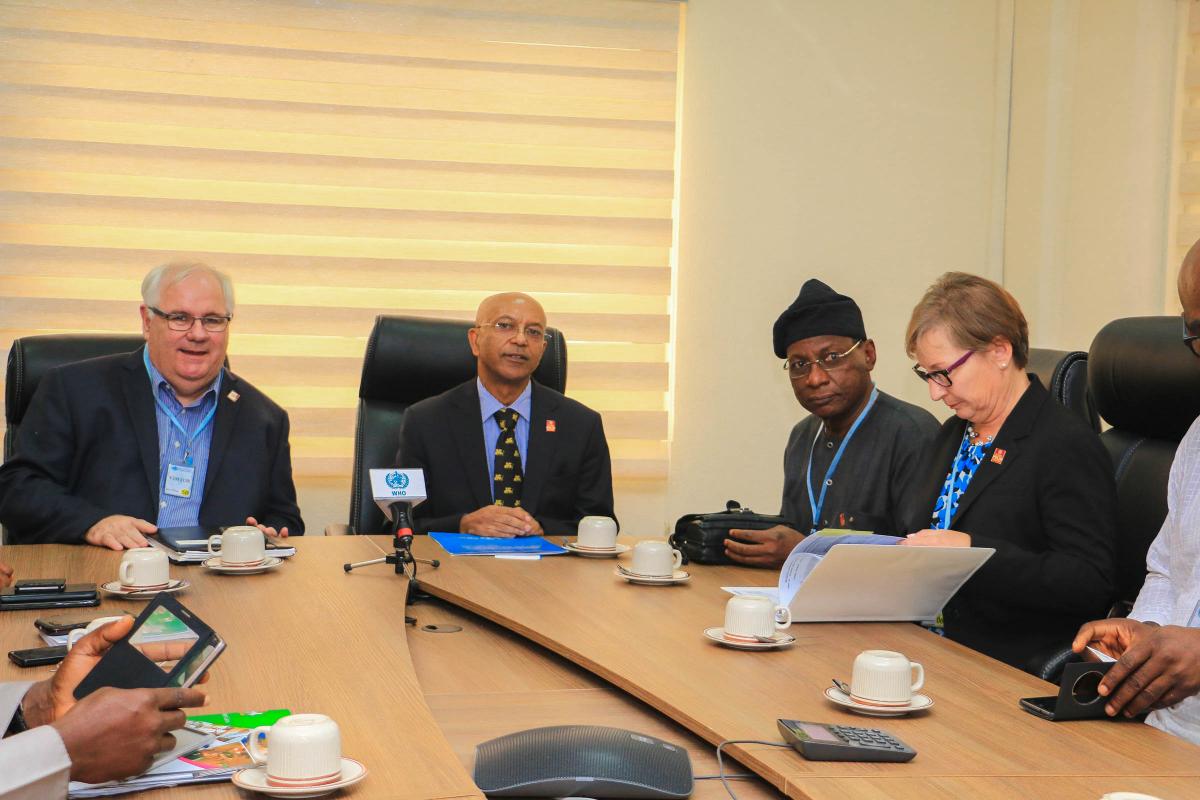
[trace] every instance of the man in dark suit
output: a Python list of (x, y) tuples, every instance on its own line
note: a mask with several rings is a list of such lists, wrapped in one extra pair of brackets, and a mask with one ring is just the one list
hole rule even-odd
[(159, 526), (256, 524), (269, 536), (303, 533), (292, 477), (286, 413), (262, 393), (224, 368), (233, 304), (232, 284), (224, 274), (199, 263), (173, 263), (154, 268), (143, 281), (141, 315), (146, 346), (134, 353), (87, 360), (52, 370), (40, 383), (18, 434), (15, 457), (0, 468), (0, 518), (16, 543), (82, 542), (116, 549), (143, 546)]
[(415, 509), (414, 522), (418, 532), (459, 532), (498, 537), (551, 534), (574, 536), (579, 519), (587, 515), (614, 516), (610, 455), (598, 413), (530, 379), (545, 350), (546, 314), (538, 302), (526, 294), (507, 293), (486, 298), (477, 310), (476, 325), (467, 332), (477, 363), (477, 377), (438, 396), (417, 403), (408, 410), (401, 432), (397, 464), (402, 468), (423, 468), (430, 497)]

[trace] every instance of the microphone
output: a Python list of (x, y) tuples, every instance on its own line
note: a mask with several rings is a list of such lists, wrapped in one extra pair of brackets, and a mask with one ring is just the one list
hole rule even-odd
[(418, 469), (369, 469), (373, 499), (386, 517), (396, 523), (397, 517), (393, 507), (398, 505), (405, 506), (406, 512), (427, 498), (424, 470)]

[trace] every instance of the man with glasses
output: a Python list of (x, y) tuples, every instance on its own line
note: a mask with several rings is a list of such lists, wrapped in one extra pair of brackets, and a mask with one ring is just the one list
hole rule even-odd
[(0, 468), (0, 519), (16, 543), (83, 542), (118, 550), (145, 545), (159, 527), (257, 525), (271, 536), (303, 533), (291, 470), (288, 414), (253, 386), (224, 368), (234, 301), (230, 278), (205, 264), (182, 262), (157, 266), (143, 280), (140, 313), (146, 346), (131, 354), (89, 359), (50, 371), (39, 384), (16, 438), (16, 455)]
[[(1111, 618), (1083, 624), (1074, 640), (1073, 649), (1080, 654), (1089, 646), (1119, 659), (1101, 682), (1100, 693), (1107, 696), (1106, 713), (1129, 718), (1150, 710), (1148, 724), (1200, 745), (1200, 620), (1200, 468), (1200, 424), (1194, 423), (1178, 445), (1168, 481), (1168, 514), (1147, 555), (1148, 575), (1128, 618)], [(1184, 258), (1178, 278), (1178, 292), (1183, 311), (1183, 342), (1195, 356), (1200, 356), (1200, 240), (1194, 244)]]
[(812, 415), (794, 425), (784, 454), (784, 491), (780, 515), (791, 523), (761, 531), (734, 530), (726, 543), (726, 554), (737, 563), (778, 569), (792, 550), (808, 533), (827, 528), (894, 534), (902, 530), (901, 502), (909, 494), (918, 458), (937, 433), (939, 425), (929, 412), (880, 392), (869, 377), (877, 359), (874, 343), (867, 337), (861, 312), (854, 300), (836, 292), (817, 278), (806, 281), (798, 297), (773, 325), (774, 354), (782, 359), (797, 400)]
[(429, 498), (415, 509), (413, 522), (417, 532), (458, 532), (497, 537), (536, 535), (574, 535), (580, 518), (591, 515), (614, 517), (610, 455), (600, 417), (595, 411), (531, 380), (546, 348), (546, 315), (538, 301), (522, 293), (504, 293), (485, 298), (467, 335), (478, 365), (476, 377), (438, 396), (414, 404), (405, 415), (396, 462), (400, 468), (423, 468)]

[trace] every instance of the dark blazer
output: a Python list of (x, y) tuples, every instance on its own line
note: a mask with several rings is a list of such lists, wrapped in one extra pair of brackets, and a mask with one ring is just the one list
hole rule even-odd
[[(525, 456), (522, 505), (541, 525), (547, 535), (575, 535), (579, 519), (587, 514), (614, 517), (610, 454), (599, 414), (583, 405), (533, 381), (528, 452)], [(419, 532), (459, 532), (462, 515), (492, 504), (476, 378), (436, 396), (419, 402), (408, 409), (401, 430), (396, 463), (401, 468), (424, 468), (429, 498), (415, 508), (413, 515), (414, 529)], [(554, 421), (554, 431), (547, 431), (547, 420)]]
[[(1052, 399), (1035, 375), (1030, 375), (1030, 385), (1010, 414), (960, 500), (949, 528), (970, 534), (973, 546), (996, 548), (996, 552), (950, 601), (944, 611), (946, 636), (1017, 667), (1032, 666), (1033, 661), (1069, 644), (1081, 623), (1106, 615), (1115, 593), (1116, 490), (1111, 460), (1096, 434), (1074, 414)], [(908, 524), (909, 532), (930, 527), (931, 513), (961, 442), (967, 422), (953, 416), (944, 423), (924, 462)]]
[[(18, 432), (15, 457), (0, 468), (0, 518), (16, 543), (55, 542), (82, 542), (85, 532), (100, 519), (117, 513), (156, 521), (160, 483), (157, 421), (153, 396), (140, 349), (133, 354), (102, 357), (66, 365), (49, 372), (40, 383)], [(284, 410), (244, 380), (226, 370), (215, 416), (199, 524), (210, 527), (243, 524), (248, 515), (271, 527), (288, 527), (290, 535), (304, 533), (291, 472), (288, 418)]]

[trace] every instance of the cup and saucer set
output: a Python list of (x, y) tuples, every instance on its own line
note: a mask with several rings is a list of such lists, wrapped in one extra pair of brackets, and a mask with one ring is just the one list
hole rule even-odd
[(723, 646), (740, 650), (772, 650), (785, 648), (795, 643), (796, 638), (784, 630), (791, 624), (791, 613), (788, 607), (775, 604), (771, 598), (765, 595), (750, 594), (734, 596), (726, 604), (725, 623), (723, 627), (712, 627), (704, 630), (705, 637)]
[(152, 546), (126, 550), (121, 561), (117, 580), (104, 583), (99, 587), (104, 593), (117, 597), (131, 599), (150, 599), (161, 593), (174, 593), (190, 587), (189, 582), (170, 578), (168, 557), (164, 551)]
[(214, 556), (202, 562), (203, 567), (220, 574), (258, 574), (278, 567), (283, 563), (281, 558), (266, 556), (265, 537), (261, 530), (253, 526), (237, 526), (228, 528), (220, 534), (210, 537), (208, 544), (208, 552)]
[(883, 650), (866, 650), (857, 656), (853, 665), (852, 678), (850, 685), (835, 679), (833, 685), (824, 691), (825, 697), (836, 704), (860, 714), (877, 717), (895, 717), (929, 709), (935, 704), (928, 696), (916, 692), (924, 685), (924, 670), (921, 664), (911, 661), (901, 653)]
[[(272, 725), (253, 729), (247, 741), (247, 750), (257, 766), (233, 773), (232, 782), (239, 788), (277, 798), (317, 798), (359, 783), (367, 776), (367, 767), (357, 760), (342, 756), (340, 730), (336, 722), (324, 714), (291, 714)], [(259, 734), (265, 734), (267, 744), (264, 752)]]
[(690, 580), (690, 573), (681, 569), (682, 561), (682, 552), (673, 548), (664, 540), (645, 540), (637, 543), (633, 550), (632, 563), (630, 568), (618, 563), (614, 574), (632, 584), (647, 585), (668, 585), (681, 584)]
[(590, 558), (614, 558), (630, 550), (628, 545), (617, 543), (617, 524), (612, 518), (600, 516), (586, 516), (581, 519), (578, 526), (577, 537), (574, 542), (564, 541), (562, 546), (572, 554)]

